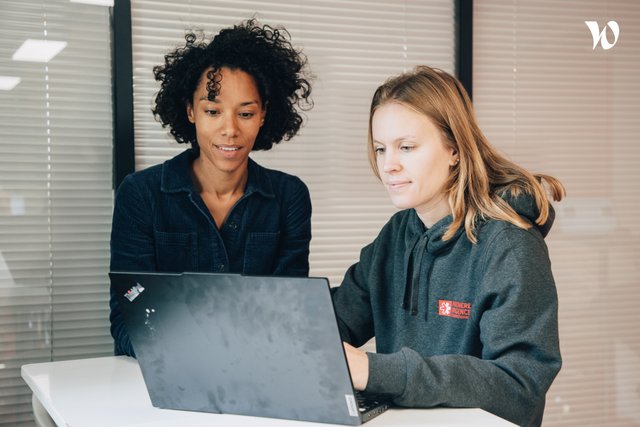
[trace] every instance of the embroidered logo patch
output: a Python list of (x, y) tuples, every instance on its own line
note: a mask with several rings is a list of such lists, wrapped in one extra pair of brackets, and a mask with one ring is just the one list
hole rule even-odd
[(438, 315), (447, 317), (451, 317), (461, 319), (469, 319), (471, 308), (471, 304), (469, 303), (455, 301), (449, 300), (439, 300), (438, 305)]

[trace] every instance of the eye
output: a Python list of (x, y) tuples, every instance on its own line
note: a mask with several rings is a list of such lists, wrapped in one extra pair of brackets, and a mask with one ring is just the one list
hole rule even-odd
[(377, 155), (383, 154), (385, 151), (384, 147), (378, 146), (379, 147), (374, 147), (374, 153)]
[(401, 151), (408, 152), (412, 151), (415, 147), (411, 145), (402, 145), (400, 148)]
[(219, 115), (219, 111), (215, 109), (206, 109), (205, 112), (205, 114), (212, 116), (216, 116)]
[(254, 117), (255, 115), (255, 113), (251, 112), (242, 112), (238, 114), (240, 115), (239, 116), (244, 119), (249, 119)]

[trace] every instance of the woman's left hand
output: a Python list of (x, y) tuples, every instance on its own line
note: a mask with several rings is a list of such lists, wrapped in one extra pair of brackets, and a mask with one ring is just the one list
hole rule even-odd
[(369, 365), (368, 358), (365, 352), (362, 351), (343, 341), (343, 343), (354, 388), (361, 391), (365, 389), (368, 383), (369, 369)]

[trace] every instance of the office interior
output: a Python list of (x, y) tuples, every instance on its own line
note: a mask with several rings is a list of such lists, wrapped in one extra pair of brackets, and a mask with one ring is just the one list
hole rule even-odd
[[(366, 151), (368, 108), (374, 89), (388, 77), (423, 63), (457, 74), (472, 94), (480, 126), (498, 149), (530, 170), (557, 176), (566, 186), (568, 197), (555, 205), (556, 221), (547, 241), (559, 296), (560, 338), (564, 366), (547, 395), (544, 426), (640, 426), (640, 293), (639, 278), (640, 240), (635, 221), (640, 203), (640, 149), (636, 137), (640, 132), (640, 4), (633, 0), (403, 0), (271, 0), (235, 1), (191, 0), (1, 0), (0, 27), (0, 426), (34, 425), (31, 392), (19, 374), (23, 364), (112, 355), (114, 345), (109, 333), (109, 238), (114, 189), (124, 174), (157, 164), (183, 150), (154, 119), (150, 109), (157, 87), (151, 72), (166, 52), (182, 43), (185, 30), (195, 28), (209, 34), (253, 16), (266, 24), (286, 26), (294, 44), (305, 51), (313, 77), (313, 106), (299, 135), (268, 152), (252, 154), (261, 164), (297, 175), (309, 186), (313, 204), (310, 275), (327, 277), (334, 286), (395, 210), (369, 167)], [(587, 22), (596, 22), (600, 33), (592, 33)]]

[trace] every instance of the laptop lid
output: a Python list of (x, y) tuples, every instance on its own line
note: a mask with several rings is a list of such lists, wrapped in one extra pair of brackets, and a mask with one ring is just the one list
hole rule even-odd
[(245, 276), (233, 274), (201, 273), (168, 274), (164, 273), (123, 273), (111, 272), (110, 277), (117, 294), (121, 296), (118, 300), (153, 405), (160, 408), (249, 415), (310, 421), (356, 425), (363, 422), (356, 403), (327, 281), (323, 278), (292, 278)]

